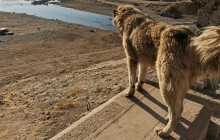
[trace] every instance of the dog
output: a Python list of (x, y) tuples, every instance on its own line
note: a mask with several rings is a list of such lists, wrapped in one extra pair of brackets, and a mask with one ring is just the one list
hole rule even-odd
[(214, 81), (219, 79), (220, 75), (220, 27), (215, 27), (213, 26), (205, 28), (200, 36), (195, 36), (192, 30), (188, 26), (180, 25), (169, 25), (165, 23), (156, 21), (148, 15), (143, 13), (132, 5), (119, 5), (117, 9), (113, 11), (113, 18), (112, 22), (116, 27), (122, 39), (122, 43), (126, 54), (127, 60), (129, 80), (129, 89), (125, 96), (128, 97), (133, 96), (135, 91), (136, 73), (138, 67), (139, 69), (137, 85), (137, 90), (142, 90), (148, 66), (156, 69), (159, 82), (160, 91), (163, 99), (167, 105), (168, 109), (168, 124), (163, 128), (157, 128), (156, 133), (161, 137), (167, 137), (176, 127), (180, 120), (183, 109), (183, 103), (187, 90), (194, 84), (198, 77), (208, 74)]

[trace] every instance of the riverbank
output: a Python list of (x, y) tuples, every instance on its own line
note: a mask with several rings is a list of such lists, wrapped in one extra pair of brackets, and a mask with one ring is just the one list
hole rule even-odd
[[(31, 1), (20, 0), (18, 1), (14, 0), (16, 1), (0, 1), (1, 8), (0, 11), (5, 12), (17, 13), (21, 13), (47, 19), (59, 20), (65, 22), (69, 23), (78, 24), (90, 27), (98, 28), (104, 30), (117, 30), (113, 26), (111, 22), (111, 16), (107, 16), (105, 15), (88, 12), (79, 10), (76, 9), (63, 7), (55, 4), (50, 4), (44, 5), (46, 4), (41, 4), (35, 5), (31, 3)], [(43, 3), (42, 1), (38, 1), (36, 2)]]
[[(124, 82), (114, 86), (109, 86), (116, 84), (111, 81), (120, 82), (117, 76), (114, 81), (110, 78), (112, 73), (108, 74), (113, 68), (103, 68), (95, 72), (91, 70), (84, 72), (81, 71), (96, 64), (110, 60), (116, 60), (124, 57), (124, 53), (121, 47), (121, 42), (117, 33), (110, 31), (103, 31), (98, 29), (52, 20), (48, 20), (22, 14), (6, 13), (1, 13), (0, 27), (8, 28), (14, 32), (15, 36), (0, 36), (0, 64), (1, 68), (0, 73), (0, 122), (0, 139), (40, 139), (47, 138), (52, 136), (73, 122), (80, 118), (80, 115), (88, 111), (86, 108), (88, 101), (92, 100), (95, 107), (112, 97), (119, 91), (123, 90), (118, 86), (126, 83)], [(108, 84), (109, 89), (102, 85), (102, 82)], [(106, 76), (111, 79), (106, 82)], [(125, 65), (119, 67), (125, 67)]]

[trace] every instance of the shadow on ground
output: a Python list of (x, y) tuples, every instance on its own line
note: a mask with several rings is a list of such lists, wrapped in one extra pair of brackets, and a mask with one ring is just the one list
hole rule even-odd
[[(129, 98), (129, 99), (135, 103), (137, 105), (149, 113), (155, 118), (160, 121), (163, 125), (166, 125), (168, 121), (162, 116), (161, 116), (156, 112), (145, 104), (139, 99), (134, 96)], [(168, 110), (167, 106), (166, 106), (162, 103), (149, 94), (146, 90), (142, 89), (144, 90), (140, 91), (140, 92), (144, 97), (145, 98), (149, 100), (157, 105), (165, 111), (168, 112)], [(182, 125), (182, 124), (183, 123), (187, 125), (188, 126), (189, 126), (191, 122), (188, 120), (182, 117), (181, 119), (181, 123), (179, 123), (177, 127), (179, 129), (175, 129), (174, 132), (178, 135), (180, 136), (184, 134), (182, 133), (185, 132), (187, 128)], [(158, 89), (159, 89), (159, 84), (155, 82), (147, 80), (146, 83), (155, 87)], [(175, 139), (174, 137), (170, 136), (167, 138), (163, 138), (166, 139)]]
[[(189, 93), (187, 94), (186, 95), (186, 99), (190, 100), (195, 102), (206, 106), (209, 110), (213, 112), (213, 114), (212, 115), (217, 118), (220, 118), (220, 114), (219, 110), (220, 106), (220, 103), (214, 100), (215, 99), (220, 99), (220, 94), (218, 94), (217, 95), (216, 90), (219, 90), (219, 86), (218, 85), (216, 86), (208, 86), (207, 88), (203, 89), (191, 89), (191, 91), (186, 93)], [(148, 80), (144, 81), (148, 84), (153, 86), (159, 89), (159, 84), (156, 82)], [(204, 95), (206, 95), (204, 96), (200, 96), (199, 94)], [(210, 98), (206, 98), (205, 96), (211, 97)], [(163, 106), (162, 108), (166, 108), (166, 105), (165, 107)], [(155, 100), (154, 102), (156, 103)], [(195, 93), (192, 93), (193, 92)]]

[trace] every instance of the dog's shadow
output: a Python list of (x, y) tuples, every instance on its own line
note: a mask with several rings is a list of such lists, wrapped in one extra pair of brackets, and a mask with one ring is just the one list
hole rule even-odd
[[(140, 100), (134, 96), (130, 98), (128, 98), (132, 101), (137, 105), (152, 115), (152, 116), (165, 125), (167, 124), (167, 120), (145, 104)], [(150, 95), (147, 91), (143, 89), (143, 90), (138, 93), (140, 93), (146, 98), (157, 105), (161, 108), (167, 112), (168, 110), (168, 108), (163, 104), (159, 101)], [(177, 127), (174, 131), (177, 135), (182, 136), (186, 131), (187, 127), (186, 129), (180, 122)], [(159, 84), (155, 82), (151, 81), (146, 81), (146, 83), (155, 87), (159, 89)], [(189, 121), (186, 119), (182, 117), (180, 121), (188, 126), (190, 125), (190, 121)], [(165, 139), (175, 139), (174, 137), (170, 136), (166, 138), (162, 138)]]

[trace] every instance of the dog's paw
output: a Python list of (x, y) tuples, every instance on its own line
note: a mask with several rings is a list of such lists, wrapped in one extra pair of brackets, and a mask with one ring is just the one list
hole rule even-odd
[(155, 131), (157, 134), (159, 136), (163, 138), (166, 137), (170, 136), (169, 135), (166, 131), (165, 133), (162, 128), (156, 127)]
[(143, 90), (143, 86), (144, 82), (142, 81), (138, 81), (137, 88), (138, 92), (139, 91)]
[(159, 127), (155, 127), (154, 131), (158, 134), (159, 132), (163, 130), (163, 129)]
[(134, 89), (132, 88), (133, 89), (129, 89), (129, 91), (124, 94), (126, 98), (127, 97), (130, 97), (134, 95)]
[(137, 91), (142, 91), (143, 89), (143, 88), (142, 84), (138, 84), (137, 87)]

